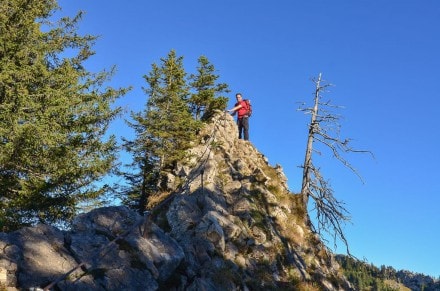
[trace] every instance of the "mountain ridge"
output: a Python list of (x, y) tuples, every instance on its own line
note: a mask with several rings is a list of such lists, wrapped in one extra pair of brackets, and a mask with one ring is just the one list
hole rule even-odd
[(93, 290), (137, 289), (148, 290), (352, 290), (334, 256), (311, 229), (306, 210), (302, 207), (300, 196), (289, 192), (281, 165), (271, 166), (267, 158), (254, 147), (251, 142), (238, 139), (236, 124), (232, 116), (219, 111), (198, 134), (198, 139), (190, 150), (190, 159), (177, 165), (165, 178), (162, 184), (168, 186), (169, 194), (152, 197), (152, 211), (142, 216), (122, 205), (96, 209), (78, 216), (74, 221), (70, 230), (64, 231), (45, 225), (39, 225), (0, 235), (0, 283), (11, 288), (56, 288), (60, 290), (75, 290), (79, 288)]

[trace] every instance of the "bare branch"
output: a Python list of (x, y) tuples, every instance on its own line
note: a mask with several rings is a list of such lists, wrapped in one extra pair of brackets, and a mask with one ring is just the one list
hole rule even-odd
[(325, 180), (320, 173), (319, 169), (312, 167), (313, 176), (310, 182), (310, 195), (315, 203), (315, 208), (317, 215), (318, 226), (316, 231), (322, 236), (322, 231), (333, 236), (335, 245), (336, 248), (336, 238), (339, 238), (346, 246), (348, 254), (349, 252), (348, 243), (343, 231), (343, 225), (351, 219), (348, 214), (349, 214), (345, 207), (343, 202), (339, 201), (334, 197), (332, 188), (330, 187), (329, 182)]
[(343, 153), (369, 153), (372, 155), (371, 151), (355, 149), (350, 145), (351, 139), (340, 137), (340, 126), (339, 121), (342, 117), (332, 111), (344, 107), (333, 105), (330, 100), (323, 102), (320, 95), (333, 85), (323, 82), (321, 73), (318, 78), (312, 79), (316, 86), (315, 91), (313, 107), (307, 108), (302, 108), (298, 110), (311, 115), (305, 158), (303, 166), (303, 177), (301, 193), (305, 209), (307, 209), (308, 201), (308, 197), (312, 198), (317, 217), (317, 230), (323, 240), (321, 230), (333, 235), (335, 246), (338, 236), (345, 245), (349, 254), (348, 243), (341, 226), (350, 220), (349, 214), (343, 202), (337, 200), (329, 183), (322, 176), (319, 169), (315, 168), (313, 164), (313, 153), (321, 155), (322, 153), (312, 146), (316, 141), (327, 147), (332, 152), (333, 156), (354, 173), (364, 183), (363, 179), (355, 168), (344, 158)]

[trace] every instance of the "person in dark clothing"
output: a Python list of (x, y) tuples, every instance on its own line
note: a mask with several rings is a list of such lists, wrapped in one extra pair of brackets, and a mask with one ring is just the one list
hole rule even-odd
[(237, 92), (236, 97), (237, 102), (234, 106), (234, 108), (227, 110), (233, 114), (237, 113), (237, 122), (239, 134), (239, 139), (241, 139), (243, 135), (244, 139), (245, 140), (249, 140), (249, 118), (248, 113), (249, 109), (247, 104), (244, 100), (243, 102), (242, 94)]

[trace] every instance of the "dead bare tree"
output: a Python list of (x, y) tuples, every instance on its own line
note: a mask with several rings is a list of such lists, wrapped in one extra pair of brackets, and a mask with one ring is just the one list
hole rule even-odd
[(353, 166), (343, 157), (342, 153), (356, 152), (361, 153), (372, 153), (364, 150), (356, 150), (350, 146), (351, 139), (340, 139), (340, 116), (332, 111), (341, 107), (333, 105), (329, 101), (323, 102), (322, 95), (331, 84), (323, 82), (321, 72), (317, 79), (312, 80), (316, 85), (315, 90), (313, 107), (299, 109), (307, 114), (311, 114), (305, 158), (303, 166), (303, 173), (301, 194), (304, 209), (308, 209), (309, 196), (313, 199), (317, 220), (317, 226), (315, 229), (323, 239), (323, 231), (333, 236), (335, 245), (338, 236), (345, 245), (349, 254), (348, 243), (342, 228), (343, 224), (350, 221), (349, 213), (345, 207), (343, 202), (335, 199), (334, 192), (329, 183), (321, 174), (321, 170), (313, 165), (313, 153), (322, 154), (312, 146), (316, 142), (320, 143), (329, 148), (333, 155), (337, 159), (359, 177), (362, 182), (362, 178)]

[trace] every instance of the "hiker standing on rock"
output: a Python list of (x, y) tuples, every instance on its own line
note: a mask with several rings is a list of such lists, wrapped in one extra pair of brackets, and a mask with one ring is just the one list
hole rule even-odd
[(244, 140), (249, 140), (249, 122), (250, 110), (250, 106), (244, 99), (243, 101), (242, 94), (237, 92), (236, 96), (237, 102), (234, 106), (236, 106), (233, 108), (228, 110), (228, 112), (232, 112), (232, 115), (236, 115), (234, 114), (237, 113), (237, 122), (239, 134), (239, 139), (241, 139), (243, 135), (244, 136)]

